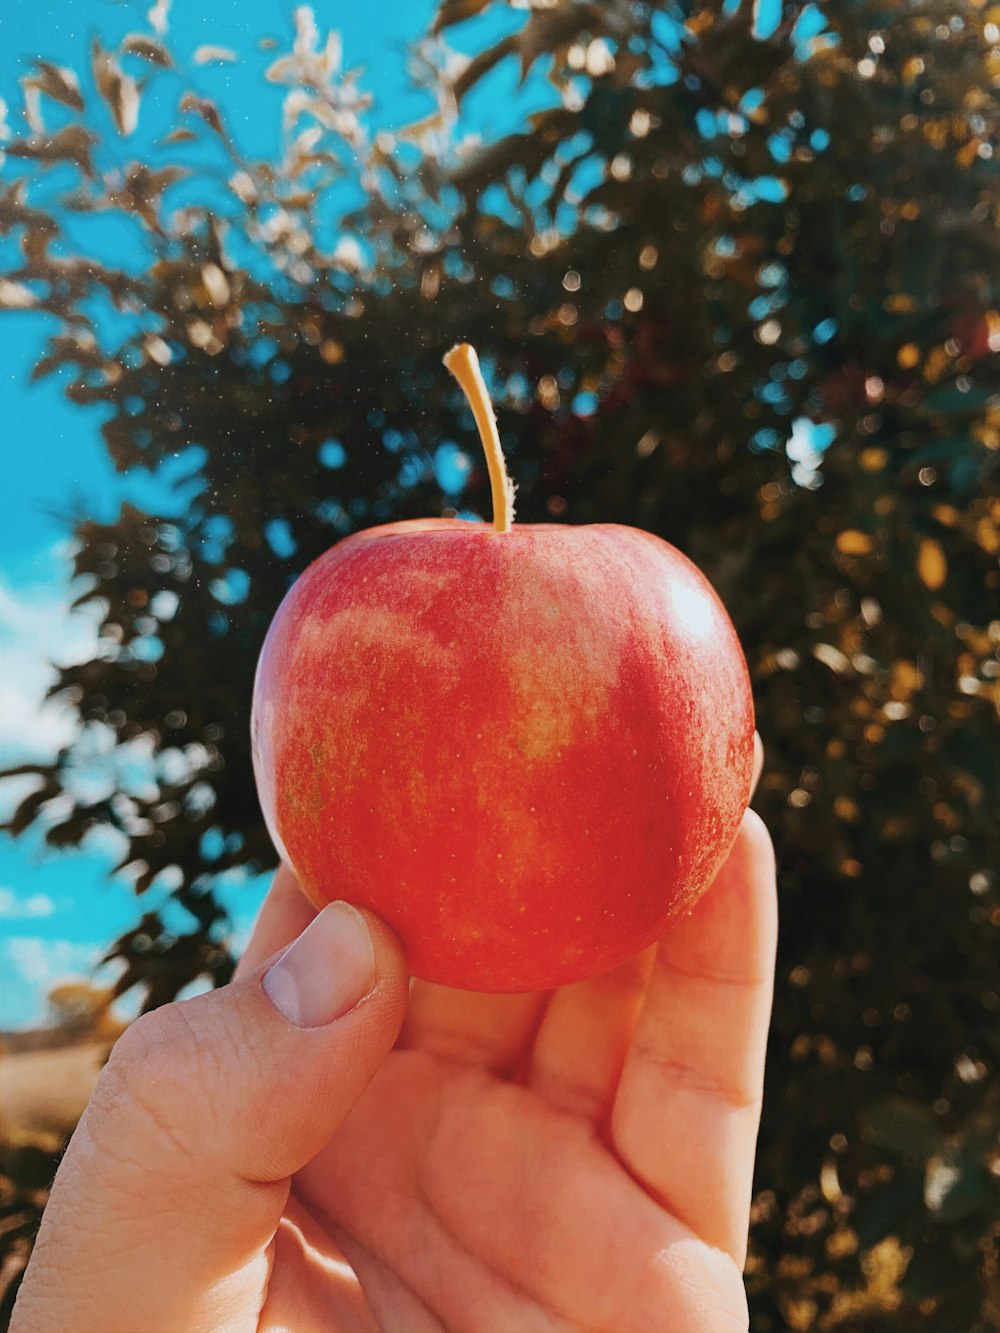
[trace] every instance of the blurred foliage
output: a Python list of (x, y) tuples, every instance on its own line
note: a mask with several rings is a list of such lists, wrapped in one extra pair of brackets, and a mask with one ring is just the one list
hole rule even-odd
[(64, 1145), (57, 1149), (48, 1144), (20, 1143), (16, 1144), (0, 1143), (0, 1328), (7, 1329), (18, 1285), (29, 1258), (34, 1237), (38, 1230), (50, 1183), (58, 1165)]
[(119, 1037), (127, 1024), (111, 1011), (113, 992), (110, 988), (98, 986), (84, 980), (61, 982), (48, 991), (47, 1027), (60, 1037), (72, 1041), (105, 1041), (111, 1044)]
[[(513, 34), (463, 57), (489, 0), (446, 0), (413, 61), (437, 110), (408, 131), (372, 133), (361, 83), (301, 9), (293, 50), (269, 53), (267, 78), (281, 89), (282, 150), (263, 161), (245, 156), (217, 106), (165, 46), (163, 3), (153, 10), (155, 31), (93, 53), (80, 75), (39, 61), (24, 81), (20, 136), (8, 139), (0, 225), (6, 244), (0, 304), (52, 313), (54, 334), (34, 373), (59, 375), (72, 401), (96, 408), (117, 469), (147, 468), (172, 481), (177, 504), (161, 514), (125, 507), (113, 523), (76, 523), (78, 598), (103, 609), (99, 654), (62, 672), (54, 692), (79, 711), (80, 735), (53, 763), (20, 771), (37, 782), (8, 827), (42, 827), (52, 847), (77, 846), (96, 828), (116, 830), (137, 894), (167, 884), (193, 924), (179, 937), (152, 911), (109, 952), (154, 1006), (199, 976), (224, 981), (232, 968), (214, 877), (272, 865), (248, 761), (248, 713), (256, 654), (272, 613), (296, 573), (342, 535), (380, 520), (483, 509), (489, 490), (466, 410), (439, 359), (459, 337), (478, 345), (494, 391), (523, 521), (631, 523), (666, 536), (706, 570), (731, 610), (749, 657), (768, 760), (757, 801), (779, 847), (783, 928), (748, 1272), (754, 1330), (988, 1330), (1000, 1328), (1000, 989), (997, 978), (1000, 775), (1000, 242), (1000, 9), (954, 0), (832, 0), (824, 6), (785, 4), (773, 32), (761, 32), (748, 4), (533, 1)], [(491, 81), (523, 79), (546, 94), (522, 127), (486, 142), (465, 130), (466, 107)], [(97, 212), (121, 218), (121, 263), (101, 263), (79, 239), (74, 219)], [(147, 110), (168, 132), (142, 141)], [(202, 49), (194, 64), (231, 57)]]

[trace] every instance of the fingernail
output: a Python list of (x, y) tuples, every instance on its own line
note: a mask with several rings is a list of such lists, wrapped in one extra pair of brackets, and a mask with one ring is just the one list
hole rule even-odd
[(342, 901), (326, 906), (263, 977), (263, 989), (277, 1010), (290, 1022), (300, 1028), (322, 1027), (346, 1014), (373, 988), (375, 981), (375, 964), (373, 944), (365, 920), (356, 909)]

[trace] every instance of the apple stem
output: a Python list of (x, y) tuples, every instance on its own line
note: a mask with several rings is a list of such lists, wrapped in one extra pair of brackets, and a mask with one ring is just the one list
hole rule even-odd
[(509, 532), (514, 519), (514, 486), (507, 472), (491, 400), (482, 375), (476, 351), (468, 343), (461, 343), (449, 350), (443, 358), (443, 363), (459, 383), (472, 409), (486, 457), (491, 485), (494, 530), (499, 533)]

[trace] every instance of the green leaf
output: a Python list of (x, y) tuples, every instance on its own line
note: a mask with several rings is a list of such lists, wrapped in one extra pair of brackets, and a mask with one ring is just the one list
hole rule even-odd
[(923, 1163), (940, 1146), (940, 1132), (934, 1116), (924, 1105), (903, 1096), (889, 1096), (864, 1109), (861, 1116), (862, 1131), (866, 1140), (887, 1149), (909, 1161)]

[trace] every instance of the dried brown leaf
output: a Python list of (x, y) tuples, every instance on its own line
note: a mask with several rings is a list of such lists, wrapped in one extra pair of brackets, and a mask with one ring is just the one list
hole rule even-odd
[(123, 72), (111, 52), (102, 47), (98, 40), (94, 39), (91, 50), (92, 68), (98, 92), (110, 109), (117, 129), (123, 135), (130, 135), (137, 126), (140, 101), (138, 84), (133, 78)]
[(221, 117), (217, 106), (211, 99), (201, 98), (187, 91), (182, 97), (179, 104), (179, 109), (183, 112), (193, 111), (201, 117), (224, 141), (228, 142), (228, 138), (223, 127)]
[(77, 111), (84, 110), (84, 103), (80, 90), (78, 79), (74, 71), (39, 58), (34, 61), (36, 72), (25, 80), (25, 85), (31, 85), (55, 100)]
[(196, 140), (197, 136), (192, 130), (181, 127), (171, 131), (160, 140), (161, 144), (167, 144), (183, 142), (188, 142)]
[(159, 219), (159, 207), (162, 193), (172, 185), (190, 174), (189, 169), (179, 166), (170, 166), (154, 171), (139, 163), (131, 163), (126, 169), (124, 187), (108, 194), (109, 201), (123, 210), (136, 213), (155, 232), (163, 234)]
[(87, 176), (94, 177), (91, 149), (97, 137), (81, 125), (70, 125), (52, 134), (39, 135), (29, 140), (14, 140), (6, 145), (6, 152), (11, 156), (29, 158), (43, 162), (71, 161), (76, 163)]
[(172, 68), (174, 63), (172, 57), (165, 47), (157, 40), (141, 34), (130, 34), (123, 40), (121, 48), (123, 52), (136, 55), (149, 62), (165, 68)]
[(506, 37), (492, 47), (480, 53), (469, 62), (455, 80), (452, 86), (452, 92), (457, 101), (461, 101), (471, 88), (481, 81), (489, 71), (508, 55), (518, 49), (517, 34)]
[(431, 29), (432, 34), (437, 35), (447, 28), (458, 24), (482, 12), (491, 4), (493, 0), (442, 0), (435, 17)]

